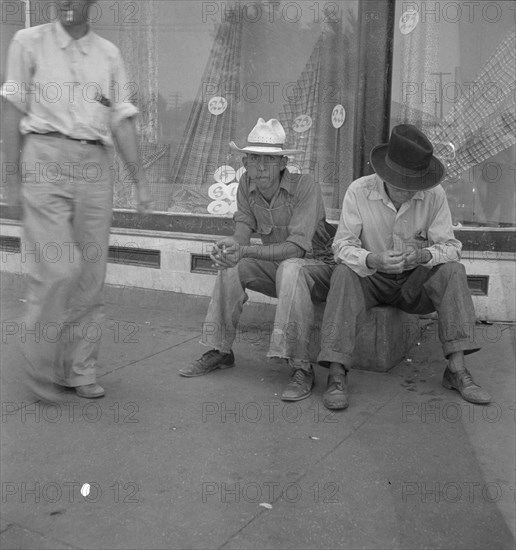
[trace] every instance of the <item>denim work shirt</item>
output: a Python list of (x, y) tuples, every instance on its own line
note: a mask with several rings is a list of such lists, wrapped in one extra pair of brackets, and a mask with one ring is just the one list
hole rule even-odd
[(234, 221), (244, 223), (261, 236), (263, 245), (291, 242), (297, 245), (305, 251), (305, 258), (319, 260), (329, 264), (334, 264), (334, 255), (331, 247), (333, 239), (333, 228), (326, 222), (325, 213), (320, 186), (316, 183), (313, 176), (308, 174), (292, 174), (286, 168), (282, 175), (279, 188), (269, 204), (245, 173), (240, 180), (237, 195), (237, 211), (234, 215)]

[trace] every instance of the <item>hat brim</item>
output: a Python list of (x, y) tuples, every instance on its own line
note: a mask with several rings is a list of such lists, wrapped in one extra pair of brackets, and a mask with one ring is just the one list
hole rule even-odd
[(423, 173), (419, 175), (414, 175), (402, 172), (398, 172), (390, 168), (386, 163), (386, 157), (388, 149), (388, 144), (382, 144), (373, 148), (370, 154), (370, 162), (377, 175), (387, 183), (401, 190), (415, 191), (426, 190), (437, 186), (445, 176), (445, 167), (434, 155), (432, 157), (427, 170)]
[(256, 146), (248, 146), (240, 148), (232, 141), (228, 144), (232, 150), (245, 154), (269, 155), (274, 156), (285, 156), (299, 154), (304, 152), (302, 150), (288, 149), (283, 149), (278, 147), (262, 146), (264, 147)]

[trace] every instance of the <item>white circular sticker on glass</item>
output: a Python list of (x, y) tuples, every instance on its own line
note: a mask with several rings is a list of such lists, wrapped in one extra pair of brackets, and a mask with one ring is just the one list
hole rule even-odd
[(231, 166), (227, 165), (223, 165), (216, 170), (214, 174), (214, 178), (216, 182), (222, 183), (226, 184), (234, 180), (235, 176), (235, 170)]
[(299, 165), (295, 164), (288, 164), (286, 167), (290, 173), (294, 173), (299, 174), (301, 173), (301, 169), (300, 169)]
[(293, 130), (296, 132), (301, 133), (306, 131), (310, 129), (312, 125), (312, 118), (308, 115), (301, 115), (297, 117), (296, 118), (293, 123)]
[(399, 24), (399, 28), (400, 32), (404, 35), (411, 33), (419, 23), (419, 12), (414, 10), (408, 10), (403, 13), (400, 18)]
[(219, 182), (211, 185), (208, 190), (209, 197), (215, 200), (220, 200), (224, 199), (228, 197), (227, 192), (227, 186), (224, 184)]
[(232, 201), (236, 201), (236, 197), (239, 183), (235, 181), (231, 183), (226, 186), (226, 196)]
[(210, 99), (208, 103), (208, 109), (210, 113), (217, 116), (223, 113), (226, 109), (228, 104), (226, 99), (220, 96), (217, 96)]
[(228, 213), (230, 209), (230, 206), (228, 202), (223, 200), (217, 200), (212, 202), (208, 205), (207, 209), (210, 214), (217, 215), (223, 215)]
[(334, 107), (334, 108), (332, 112), (332, 125), (337, 129), (341, 127), (344, 123), (346, 117), (346, 113), (344, 108), (343, 105), (339, 104)]

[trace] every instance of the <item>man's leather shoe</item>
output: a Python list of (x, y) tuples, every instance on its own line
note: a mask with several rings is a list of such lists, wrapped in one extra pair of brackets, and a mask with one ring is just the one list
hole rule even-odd
[(349, 406), (348, 397), (348, 393), (347, 378), (346, 374), (333, 374), (328, 376), (327, 388), (323, 395), (323, 405), (327, 408), (332, 410), (345, 409)]
[(216, 349), (212, 349), (204, 354), (201, 358), (195, 361), (189, 365), (179, 370), (179, 374), (184, 377), (192, 377), (205, 375), (216, 369), (224, 369), (234, 367), (235, 365), (234, 355), (232, 351), (229, 353), (223, 353)]
[(488, 392), (484, 390), (474, 382), (470, 373), (466, 368), (456, 373), (451, 372), (448, 367), (447, 367), (444, 373), (442, 383), (443, 387), (456, 390), (460, 393), (464, 400), (477, 404), (487, 404), (491, 402), (491, 397)]
[(95, 383), (90, 383), (92, 384), (83, 385), (75, 387), (75, 391), (78, 396), (81, 397), (90, 399), (103, 397), (105, 394), (105, 390), (99, 384)]
[(285, 401), (296, 401), (304, 399), (310, 396), (315, 380), (313, 368), (311, 368), (309, 372), (299, 369), (295, 369), (291, 376), (290, 380), (280, 398)]

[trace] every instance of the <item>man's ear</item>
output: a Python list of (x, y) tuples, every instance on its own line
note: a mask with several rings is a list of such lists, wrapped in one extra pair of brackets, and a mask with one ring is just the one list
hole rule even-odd
[(247, 170), (247, 161), (248, 163), (247, 155), (244, 155), (242, 158), (242, 163), (245, 169), (246, 168)]
[(280, 170), (284, 170), (286, 168), (288, 161), (288, 157), (286, 156), (282, 156), (280, 162)]

